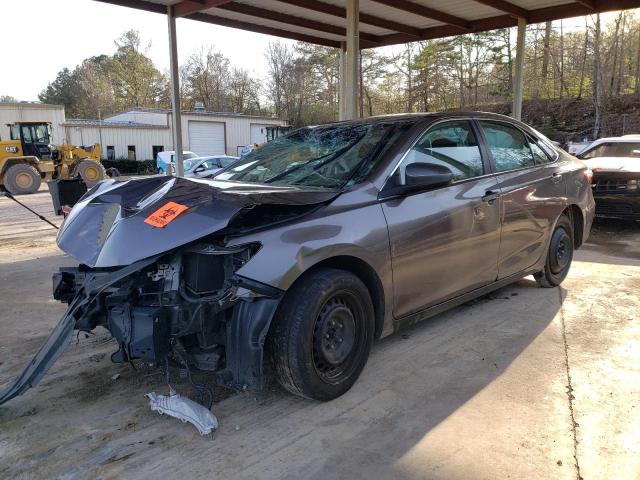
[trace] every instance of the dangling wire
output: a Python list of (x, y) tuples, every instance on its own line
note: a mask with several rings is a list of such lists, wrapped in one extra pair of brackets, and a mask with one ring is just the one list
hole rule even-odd
[[(192, 378), (191, 371), (186, 360), (182, 356), (176, 348), (175, 351), (180, 360), (184, 364), (187, 375), (187, 379), (189, 383), (200, 395), (202, 400), (204, 400), (204, 396), (206, 393), (208, 400), (205, 405), (206, 405), (209, 410), (212, 408), (213, 402), (213, 391), (208, 385), (195, 382)], [(201, 402), (204, 404), (205, 402)]]
[(169, 361), (168, 355), (165, 359), (165, 366), (166, 382), (168, 386), (170, 391), (170, 396), (171, 394), (172, 396), (175, 391), (173, 387), (170, 382)]

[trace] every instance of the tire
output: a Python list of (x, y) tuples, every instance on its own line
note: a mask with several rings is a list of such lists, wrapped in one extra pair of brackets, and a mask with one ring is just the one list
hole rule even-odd
[(550, 288), (559, 286), (566, 277), (569, 271), (572, 261), (574, 250), (574, 239), (572, 223), (566, 215), (562, 214), (559, 218), (552, 234), (545, 264), (544, 269), (533, 276), (539, 285), (544, 288)]
[(93, 186), (106, 178), (106, 173), (102, 163), (86, 159), (79, 162), (75, 170), (75, 175), (79, 174), (84, 182), (89, 188)]
[(41, 185), (41, 177), (39, 172), (32, 166), (25, 163), (10, 166), (4, 177), (4, 184), (6, 188), (10, 193), (15, 195), (20, 194), (29, 194), (37, 192)]
[(347, 392), (359, 377), (367, 361), (373, 341), (374, 331), (374, 310), (370, 295), (366, 287), (359, 278), (347, 271), (326, 268), (313, 271), (305, 275), (288, 291), (279, 308), (269, 335), (267, 347), (274, 365), (277, 380), (287, 390), (295, 395), (322, 401), (332, 400)]

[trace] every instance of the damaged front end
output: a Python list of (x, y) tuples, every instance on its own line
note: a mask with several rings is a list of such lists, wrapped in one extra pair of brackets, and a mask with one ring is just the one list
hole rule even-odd
[[(268, 329), (283, 292), (279, 289), (242, 276), (235, 273), (261, 249), (260, 243), (238, 243), (238, 225), (263, 228), (268, 219), (255, 223), (255, 213), (268, 206), (273, 222), (299, 215), (336, 195), (288, 188), (250, 188), (240, 185), (225, 190), (213, 184), (167, 177), (136, 181), (102, 182), (85, 196), (66, 219), (58, 237), (58, 246), (81, 262), (77, 268), (62, 268), (53, 277), (54, 298), (68, 304), (67, 311), (46, 342), (24, 370), (0, 395), (0, 405), (34, 387), (70, 343), (74, 329), (88, 332), (100, 326), (108, 330), (120, 347), (110, 358), (119, 363), (137, 360), (167, 368), (171, 364), (215, 373), (223, 384), (262, 389), (263, 346)], [(148, 219), (170, 204), (180, 204), (184, 213), (173, 215), (162, 229), (148, 223)], [(236, 245), (229, 248), (227, 239), (235, 233)]]
[(54, 298), (68, 304), (68, 310), (50, 338), (28, 367), (0, 397), (0, 405), (38, 383), (48, 369), (66, 348), (75, 329), (88, 332), (98, 327), (107, 328), (120, 348), (110, 356), (115, 364), (139, 360), (157, 366), (176, 364), (199, 370), (214, 372), (222, 383), (257, 388), (262, 388), (262, 348), (268, 327), (278, 304), (282, 292), (275, 288), (235, 275), (235, 271), (245, 263), (260, 246), (255, 244), (232, 248), (202, 242), (179, 250), (169, 255), (159, 256), (117, 269), (85, 267), (63, 268), (53, 276)]

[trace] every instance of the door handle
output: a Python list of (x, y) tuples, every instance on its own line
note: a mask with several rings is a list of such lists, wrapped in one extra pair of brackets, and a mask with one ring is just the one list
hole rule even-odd
[(562, 179), (562, 173), (556, 172), (554, 174), (553, 172), (551, 179), (553, 183), (559, 183)]
[(487, 203), (491, 205), (493, 202), (501, 196), (502, 195), (498, 192), (492, 191), (490, 190), (485, 192), (485, 194), (481, 199), (482, 201)]

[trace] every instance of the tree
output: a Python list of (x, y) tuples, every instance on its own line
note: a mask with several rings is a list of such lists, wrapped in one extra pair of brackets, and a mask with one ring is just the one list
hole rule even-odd
[(595, 109), (595, 115), (593, 133), (593, 138), (598, 138), (602, 127), (601, 125), (603, 108), (603, 81), (601, 55), (601, 43), (602, 39), (601, 34), (601, 23), (600, 14), (596, 15), (594, 38), (594, 60), (593, 85), (593, 97)]
[(67, 114), (71, 117), (76, 117), (78, 100), (81, 94), (81, 89), (76, 74), (67, 68), (63, 68), (57, 75), (55, 80), (47, 85), (47, 86), (38, 96), (39, 100), (44, 103), (55, 104), (64, 106)]
[(0, 103), (18, 103), (18, 101), (15, 97), (8, 95), (0, 95)]
[(135, 107), (152, 107), (157, 105), (161, 97), (166, 79), (154, 65), (151, 59), (146, 56), (150, 47), (150, 43), (143, 48), (141, 39), (138, 31), (130, 30), (121, 35), (115, 42), (117, 49), (110, 61), (110, 66), (109, 70), (114, 91), (116, 106), (119, 110)]

